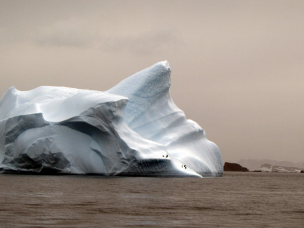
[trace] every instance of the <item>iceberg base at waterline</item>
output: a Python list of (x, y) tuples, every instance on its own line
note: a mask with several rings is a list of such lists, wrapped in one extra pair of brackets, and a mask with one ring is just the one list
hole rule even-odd
[(164, 61), (156, 64), (127, 78), (106, 92), (59, 87), (44, 86), (28, 91), (19, 91), (12, 87), (4, 94), (0, 101), (0, 169), (1, 173), (12, 172), (25, 172), (42, 173), (46, 171), (53, 173), (72, 174), (87, 174), (133, 176), (175, 176), (208, 177), (223, 176), (223, 164), (218, 147), (206, 138), (205, 132), (198, 124), (191, 120), (187, 120), (184, 113), (172, 101), (169, 91), (171, 83), (171, 70), (168, 62)]

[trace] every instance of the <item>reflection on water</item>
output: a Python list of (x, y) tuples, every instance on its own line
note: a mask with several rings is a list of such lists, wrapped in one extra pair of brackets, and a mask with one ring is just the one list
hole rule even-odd
[(7, 227), (299, 227), (303, 228), (304, 220), (304, 174), (272, 173), (240, 173), (226, 172), (222, 178), (207, 178), (203, 179), (189, 178), (150, 178), (128, 177), (113, 177), (109, 178), (94, 176), (1, 175), (0, 176), (0, 227)]

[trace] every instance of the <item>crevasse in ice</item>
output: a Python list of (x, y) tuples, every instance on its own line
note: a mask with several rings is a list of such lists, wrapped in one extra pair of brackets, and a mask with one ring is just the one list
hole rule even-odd
[(207, 139), (204, 131), (196, 122), (186, 119), (185, 115), (172, 101), (169, 91), (171, 82), (170, 78), (171, 70), (167, 61), (163, 61), (156, 64), (127, 78), (111, 89), (105, 92), (59, 87), (44, 86), (28, 91), (19, 91), (12, 87), (5, 93), (0, 101), (0, 172), (20, 172), (82, 174), (116, 175), (129, 176), (191, 176), (198, 177), (221, 176), (223, 172), (222, 160), (218, 147)]

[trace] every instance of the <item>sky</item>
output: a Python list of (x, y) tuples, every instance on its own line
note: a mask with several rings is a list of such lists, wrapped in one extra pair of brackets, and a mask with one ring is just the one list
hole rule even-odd
[(125, 78), (160, 61), (167, 60), (171, 67), (171, 95), (176, 105), (183, 110), (188, 118), (197, 122), (206, 132), (207, 138), (218, 145), (224, 162), (236, 162), (242, 159), (270, 159), (295, 162), (304, 161), (304, 88), (304, 1), (258, 0), (201, 1), (191, 0), (180, 1), (162, 0), (110, 0), (106, 1), (100, 0), (54, 0), (50, 1), (36, 0), (0, 0), (0, 96), (13, 85), (19, 90), (29, 90), (41, 85), (63, 86), (104, 91), (109, 89)]

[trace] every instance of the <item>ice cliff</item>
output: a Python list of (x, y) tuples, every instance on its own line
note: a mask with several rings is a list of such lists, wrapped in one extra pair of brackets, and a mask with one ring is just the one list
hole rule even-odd
[(127, 78), (111, 89), (105, 92), (59, 87), (44, 86), (28, 91), (19, 91), (12, 87), (4, 94), (0, 101), (0, 172), (34, 172), (39, 173), (47, 170), (54, 173), (147, 176), (193, 176), (200, 177), (221, 176), (223, 172), (223, 166), (221, 156), (217, 146), (206, 139), (205, 131), (195, 122), (186, 119), (185, 115), (173, 102), (169, 94), (171, 70), (167, 61), (156, 64)]

